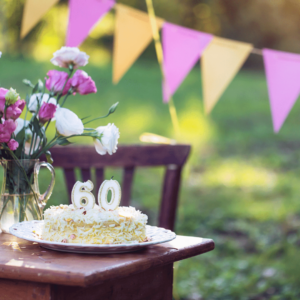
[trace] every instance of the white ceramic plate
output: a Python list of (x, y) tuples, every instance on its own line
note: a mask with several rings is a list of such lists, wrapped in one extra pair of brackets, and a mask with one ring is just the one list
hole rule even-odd
[(17, 223), (10, 227), (9, 232), (13, 235), (19, 238), (38, 243), (41, 246), (48, 249), (66, 252), (85, 253), (103, 254), (116, 253), (130, 252), (139, 250), (147, 246), (167, 242), (175, 239), (176, 235), (174, 232), (159, 227), (146, 225), (146, 235), (149, 240), (151, 240), (147, 242), (137, 243), (102, 245), (98, 244), (83, 244), (67, 243), (53, 242), (42, 240), (39, 237), (41, 234), (44, 221), (24, 221), (26, 222)]

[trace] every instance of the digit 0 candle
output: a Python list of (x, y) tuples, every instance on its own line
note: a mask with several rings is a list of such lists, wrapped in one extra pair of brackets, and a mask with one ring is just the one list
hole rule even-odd
[[(121, 200), (121, 189), (120, 185), (117, 180), (109, 179), (111, 180), (106, 180), (102, 183), (98, 192), (98, 203), (100, 207), (107, 211), (112, 210), (112, 211), (118, 208), (119, 205)], [(109, 190), (110, 192), (111, 190), (111, 200), (112, 201), (108, 202), (107, 198)]]

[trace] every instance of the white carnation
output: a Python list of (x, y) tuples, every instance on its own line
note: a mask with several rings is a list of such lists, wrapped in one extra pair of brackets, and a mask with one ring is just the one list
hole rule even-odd
[(85, 52), (81, 52), (77, 47), (62, 47), (62, 48), (54, 53), (52, 58), (51, 61), (54, 65), (66, 68), (68, 68), (70, 64), (72, 64), (74, 68), (85, 66), (88, 62), (89, 57)]
[(76, 114), (70, 110), (65, 108), (58, 108), (56, 111), (55, 115), (56, 121), (56, 128), (59, 133), (60, 134), (67, 137), (73, 135), (79, 135), (83, 133), (84, 129), (83, 123), (82, 122)]
[(95, 129), (99, 133), (99, 135), (102, 134), (101, 139), (102, 140), (96, 139), (94, 139), (94, 143), (96, 151), (101, 155), (106, 155), (104, 154), (109, 153), (111, 155), (116, 152), (117, 149), (118, 139), (120, 137), (119, 130), (114, 124), (109, 124), (106, 126), (101, 126)]

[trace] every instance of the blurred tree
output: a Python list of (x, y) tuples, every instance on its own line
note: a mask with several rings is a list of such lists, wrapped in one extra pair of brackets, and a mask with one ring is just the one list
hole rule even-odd
[[(296, 0), (255, 0), (249, 1), (227, 0), (214, 0), (215, 4), (220, 7), (224, 12), (221, 19), (222, 29), (222, 36), (242, 41), (253, 43), (255, 47), (262, 48), (270, 48), (290, 52), (300, 52), (300, 35), (299, 31), (300, 21), (299, 17), (300, 11), (300, 1)], [(256, 65), (260, 60), (255, 56), (251, 56), (247, 64)]]
[[(173, 0), (170, 6), (170, 0), (153, 0), (157, 16), (161, 17), (170, 22), (198, 30), (224, 37), (252, 43), (259, 48), (267, 47), (285, 51), (300, 52), (299, 24), (300, 0), (254, 0), (250, 1), (228, 0)], [(16, 55), (32, 55), (41, 59), (48, 58), (54, 50), (64, 45), (68, 15), (67, 10), (68, 0), (62, 0), (50, 10), (31, 32), (21, 41), (19, 37), (24, 1), (26, 0), (0, 0), (1, 9), (0, 14), (0, 46), (2, 51), (8, 53)], [(82, 48), (90, 52), (95, 63), (108, 62), (111, 54), (114, 26), (114, 12), (112, 11), (97, 25), (83, 44)], [(118, 2), (146, 11), (145, 1), (137, 0), (122, 0)], [(143, 56), (147, 58), (155, 58), (155, 53), (151, 46)], [(261, 66), (261, 59), (252, 55), (247, 64), (256, 65), (258, 60)]]

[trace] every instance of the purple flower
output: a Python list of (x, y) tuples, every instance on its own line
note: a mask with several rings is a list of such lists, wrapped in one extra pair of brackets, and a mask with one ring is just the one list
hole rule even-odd
[(8, 142), (8, 148), (9, 146), (10, 150), (14, 151), (15, 150), (18, 148), (19, 144), (16, 140), (12, 139)]
[(11, 119), (16, 120), (21, 114), (25, 106), (26, 102), (23, 100), (17, 100), (14, 104), (7, 107), (6, 112), (6, 119)]
[(10, 141), (12, 133), (14, 132), (17, 126), (15, 122), (14, 121), (10, 119), (8, 120), (4, 120), (2, 119), (4, 123), (2, 124), (0, 124), (0, 143), (4, 143), (3, 142), (7, 143)]
[(84, 95), (97, 92), (97, 87), (96, 89), (95, 83), (91, 78), (85, 71), (81, 70), (77, 70), (74, 75), (71, 79), (70, 82), (73, 89), (75, 93), (77, 92), (82, 95)]
[[(70, 83), (68, 79), (68, 81), (65, 85), (65, 83), (68, 78), (68, 74), (65, 72), (55, 70), (51, 70), (46, 74), (50, 77), (46, 79), (46, 88), (50, 91), (51, 91), (55, 94), (61, 93), (62, 92), (63, 95), (67, 94), (68, 91), (70, 87)], [(62, 90), (64, 86), (64, 84), (65, 86), (65, 87), (63, 91), (63, 93)]]
[(57, 108), (57, 106), (51, 103), (43, 103), (39, 111), (39, 114), (38, 114), (40, 122), (44, 124), (45, 123), (53, 118)]

